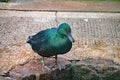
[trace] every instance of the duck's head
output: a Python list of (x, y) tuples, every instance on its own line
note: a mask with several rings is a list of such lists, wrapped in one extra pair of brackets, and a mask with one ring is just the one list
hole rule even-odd
[(63, 36), (67, 36), (70, 41), (73, 42), (75, 41), (71, 34), (71, 30), (70, 25), (66, 23), (61, 23), (63, 24), (60, 24), (58, 29), (58, 33)]

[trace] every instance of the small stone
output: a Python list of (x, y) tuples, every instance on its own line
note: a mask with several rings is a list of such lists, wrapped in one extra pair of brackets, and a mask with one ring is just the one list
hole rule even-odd
[(85, 22), (88, 22), (88, 19), (84, 19)]

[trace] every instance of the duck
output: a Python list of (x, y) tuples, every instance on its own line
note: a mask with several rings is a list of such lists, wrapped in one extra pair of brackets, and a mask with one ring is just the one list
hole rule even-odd
[(72, 35), (71, 34), (71, 28), (69, 24), (67, 23), (61, 23), (58, 27), (54, 28), (47, 29), (40, 31), (36, 34), (32, 36), (29, 36), (27, 42), (28, 43), (29, 43), (33, 51), (43, 57), (44, 58), (40, 61), (43, 63), (43, 68), (44, 66), (44, 62), (45, 64), (44, 57), (48, 57), (55, 56), (55, 65), (59, 64), (57, 62), (58, 58), (57, 55), (60, 55), (65, 54), (70, 51), (72, 47), (72, 43), (75, 41)]

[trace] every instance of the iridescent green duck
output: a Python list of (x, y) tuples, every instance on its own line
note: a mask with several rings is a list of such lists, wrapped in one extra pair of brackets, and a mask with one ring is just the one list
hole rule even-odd
[[(34, 35), (29, 37), (28, 41), (26, 42), (30, 44), (34, 52), (38, 53), (39, 55), (43, 57), (43, 61), (44, 59), (44, 57), (48, 57), (56, 55), (55, 56), (55, 63), (57, 66), (57, 55), (62, 54), (64, 54), (68, 52), (68, 50), (69, 52), (72, 46), (72, 42), (74, 42), (74, 40), (71, 34), (71, 30), (70, 25), (66, 23), (61, 23), (63, 24), (60, 24), (58, 28), (54, 28), (48, 29), (41, 31)], [(44, 65), (44, 62), (43, 63)]]

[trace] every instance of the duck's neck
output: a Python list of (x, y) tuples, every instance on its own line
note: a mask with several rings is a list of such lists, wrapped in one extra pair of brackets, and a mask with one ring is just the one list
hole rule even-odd
[(61, 38), (66, 37), (64, 35), (57, 33), (56, 36), (61, 37)]

